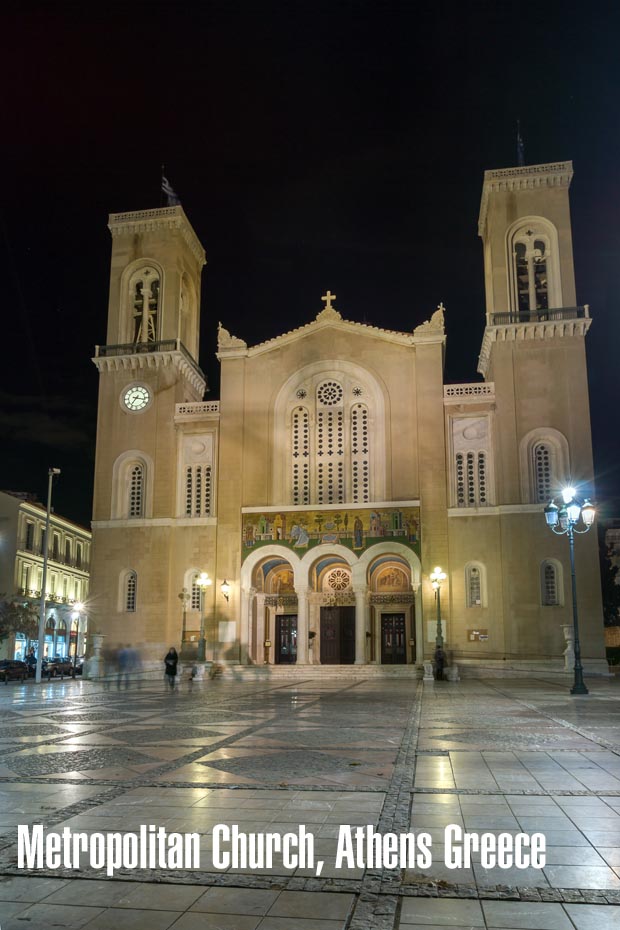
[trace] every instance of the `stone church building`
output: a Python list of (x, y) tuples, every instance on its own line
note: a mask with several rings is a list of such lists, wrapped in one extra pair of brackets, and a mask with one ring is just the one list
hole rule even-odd
[[(204, 401), (205, 379), (199, 365), (199, 319), (203, 249), (181, 206), (111, 215), (112, 253), (107, 337), (93, 358), (100, 377), (94, 505), (90, 611), (95, 627), (113, 643), (141, 643), (147, 658), (159, 663), (170, 644), (191, 657), (203, 646), (207, 659), (241, 665), (421, 664), (434, 650), (439, 625), (435, 590), (429, 577), (437, 565), (447, 574), (440, 588), (441, 630), (448, 655), (469, 675), (563, 666), (566, 626), (572, 622), (568, 542), (547, 529), (542, 509), (569, 479), (585, 495), (594, 493), (585, 342), (591, 322), (588, 306), (577, 306), (569, 208), (571, 162), (486, 171), (478, 226), (483, 245), (486, 294), (486, 324), (477, 368), (483, 381), (444, 386), (444, 308), (407, 333), (343, 319), (329, 290), (315, 320), (253, 347), (234, 334), (234, 315), (218, 326), (221, 399)], [(582, 655), (586, 671), (605, 670), (596, 532), (576, 539)], [(212, 584), (200, 586), (202, 572)]]

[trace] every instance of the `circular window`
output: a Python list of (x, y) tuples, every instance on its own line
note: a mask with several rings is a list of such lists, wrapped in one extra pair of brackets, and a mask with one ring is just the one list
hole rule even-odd
[(333, 381), (327, 381), (320, 385), (317, 392), (317, 396), (320, 403), (327, 406), (331, 406), (337, 404), (342, 400), (343, 392), (341, 385)]
[(327, 586), (335, 591), (342, 591), (350, 588), (351, 584), (350, 575), (345, 569), (337, 568), (330, 572), (327, 578)]

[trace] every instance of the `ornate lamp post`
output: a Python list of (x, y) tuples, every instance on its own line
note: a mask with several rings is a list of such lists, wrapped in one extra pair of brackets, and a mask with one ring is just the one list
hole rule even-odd
[[(583, 680), (578, 623), (578, 615), (574, 550), (574, 534), (584, 534), (588, 532), (593, 524), (595, 516), (595, 509), (586, 497), (582, 504), (577, 500), (575, 488), (569, 487), (562, 490), (563, 505), (559, 510), (553, 499), (544, 510), (545, 519), (550, 529), (557, 535), (568, 535), (571, 571), (572, 601), (575, 664), (574, 669), (574, 682), (570, 694), (588, 694), (589, 692)], [(584, 526), (582, 530), (576, 529), (580, 518)]]
[(444, 646), (441, 618), (440, 595), (441, 584), (447, 577), (446, 573), (437, 565), (434, 570), (430, 575), (430, 579), (435, 593), (437, 609), (436, 648), (443, 648), (443, 644)]
[[(72, 614), (72, 628), (74, 621), (76, 625), (75, 636), (73, 643), (73, 677), (75, 677), (75, 673), (78, 649), (79, 626), (81, 613), (84, 608), (84, 604), (78, 601), (74, 605), (74, 610)], [(73, 628), (71, 631), (71, 636), (73, 636)]]
[(200, 634), (197, 655), (197, 661), (204, 662), (206, 658), (205, 625), (205, 610), (204, 601), (206, 588), (212, 584), (212, 579), (209, 577), (207, 572), (202, 572), (196, 580), (196, 584), (200, 587)]
[(186, 623), (187, 605), (191, 598), (192, 597), (185, 586), (178, 595), (178, 597), (182, 603), (182, 630), (181, 645), (183, 650), (186, 638)]

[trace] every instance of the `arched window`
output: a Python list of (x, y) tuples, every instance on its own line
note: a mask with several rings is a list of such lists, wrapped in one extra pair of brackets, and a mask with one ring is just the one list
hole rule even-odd
[(144, 514), (144, 466), (140, 463), (135, 463), (131, 469), (130, 473), (128, 507), (128, 517), (142, 517)]
[(486, 571), (485, 566), (480, 563), (471, 562), (465, 566), (465, 593), (466, 605), (468, 608), (487, 607), (487, 598)]
[(301, 505), (310, 503), (310, 423), (309, 412), (306, 407), (300, 406), (293, 411), (292, 418), (292, 504)]
[(559, 606), (563, 603), (562, 590), (562, 576), (561, 565), (554, 560), (544, 560), (541, 566), (541, 602), (543, 606)]
[(130, 296), (133, 326), (131, 343), (145, 343), (156, 342), (158, 338), (160, 292), (160, 276), (155, 268), (148, 266), (140, 269), (133, 274), (130, 280)]
[[(154, 470), (153, 461), (149, 455), (141, 450), (134, 449), (125, 451), (115, 460), (113, 468), (112, 485), (111, 515), (112, 519), (131, 519), (150, 518), (152, 514), (153, 482), (152, 478)], [(87, 558), (88, 553), (85, 548), (82, 554), (83, 558)]]
[(535, 500), (538, 502), (548, 502), (553, 496), (553, 491), (554, 459), (552, 446), (547, 442), (540, 442), (535, 444), (532, 451), (535, 486)]
[(364, 503), (382, 499), (385, 492), (385, 442), (381, 441), (385, 421), (383, 394), (369, 373), (348, 362), (339, 361), (332, 363), (313, 363), (290, 378), (278, 397), (275, 416), (274, 499), (300, 506), (354, 503)]
[(352, 487), (351, 499), (355, 502), (366, 502), (370, 501), (369, 418), (368, 409), (365, 404), (355, 404), (351, 410), (351, 479)]
[(344, 425), (343, 392), (341, 384), (337, 381), (329, 379), (319, 384), (316, 391), (316, 500), (318, 504), (344, 503), (345, 497)]
[(511, 309), (519, 320), (544, 319), (547, 310), (562, 307), (559, 266), (557, 231), (549, 221), (541, 217), (521, 218), (508, 232), (508, 247), (511, 270), (510, 282), (511, 286)]
[(562, 433), (550, 427), (543, 427), (530, 431), (520, 442), (520, 461), (523, 502), (536, 503), (547, 503), (558, 494), (561, 488), (569, 479), (571, 473), (568, 442)]
[(137, 601), (137, 575), (135, 571), (131, 570), (125, 573), (123, 587), (123, 610), (126, 612), (135, 612)]

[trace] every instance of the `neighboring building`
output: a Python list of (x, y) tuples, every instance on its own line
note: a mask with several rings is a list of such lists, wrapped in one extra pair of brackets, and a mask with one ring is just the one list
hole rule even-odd
[[(576, 302), (568, 195), (573, 165), (564, 163), (485, 172), (479, 224), (484, 250), (487, 319), (478, 366), (484, 382), (443, 385), (445, 340), (443, 307), (409, 333), (343, 320), (329, 291), (315, 321), (252, 347), (220, 325), (221, 400), (204, 402), (205, 379), (199, 367), (199, 294), (204, 252), (181, 206), (111, 215), (112, 257), (107, 339), (94, 358), (100, 377), (94, 508), (92, 585), (99, 626), (112, 644), (129, 640), (144, 643), (150, 658), (158, 663), (171, 643), (179, 647), (184, 623), (194, 645), (200, 628), (201, 594), (196, 577), (205, 570), (214, 582), (205, 592), (207, 656), (233, 663), (419, 663), (435, 649), (436, 607), (429, 576), (437, 564), (448, 574), (440, 595), (447, 648), (458, 664), (499, 669), (563, 666), (563, 625), (572, 622), (568, 541), (549, 532), (542, 508), (569, 478), (584, 493), (594, 493), (585, 345), (591, 315)], [(582, 655), (587, 670), (606, 670), (596, 532), (576, 540)]]
[(616, 519), (611, 519), (607, 524), (605, 529), (604, 540), (605, 544), (612, 566), (619, 569), (615, 579), (616, 583), (620, 585), (620, 520)]
[[(50, 520), (46, 590), (46, 612), (45, 655), (65, 657), (84, 654), (87, 617), (85, 610), (76, 611), (75, 605), (84, 603), (89, 595), (89, 572), (91, 537), (90, 531), (52, 512)], [(0, 536), (2, 551), (0, 563), (0, 593), (11, 599), (23, 599), (39, 606), (41, 595), (45, 541), (46, 509), (30, 495), (12, 492), (0, 492)], [(37, 640), (27, 641), (22, 633), (4, 640), (0, 645), (0, 656), (23, 659), (32, 645), (37, 650)]]

